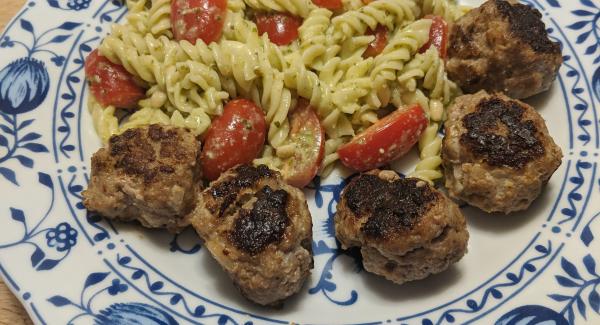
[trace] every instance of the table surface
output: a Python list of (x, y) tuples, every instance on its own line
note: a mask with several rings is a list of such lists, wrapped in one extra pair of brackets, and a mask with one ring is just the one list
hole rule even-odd
[[(0, 325), (15, 325), (32, 324), (31, 320), (17, 299), (10, 291), (3, 281), (0, 280)], [(3, 31), (5, 26), (9, 21), (17, 12), (25, 2), (25, 0), (2, 0), (2, 6), (0, 9), (0, 31)]]

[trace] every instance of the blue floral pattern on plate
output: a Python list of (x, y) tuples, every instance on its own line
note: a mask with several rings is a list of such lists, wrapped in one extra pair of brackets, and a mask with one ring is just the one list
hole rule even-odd
[(122, 21), (127, 11), (119, 0), (31, 0), (0, 35), (0, 218), (4, 218), (0, 243), (0, 272), (37, 323), (154, 324), (286, 324), (290, 322), (314, 323), (415, 324), (579, 324), (600, 322), (600, 273), (597, 264), (600, 259), (600, 179), (598, 171), (600, 148), (598, 104), (600, 97), (600, 4), (591, 0), (530, 0), (522, 1), (541, 10), (551, 38), (561, 44), (565, 62), (554, 86), (540, 110), (565, 154), (565, 161), (540, 199), (525, 213), (505, 217), (484, 215), (468, 206), (463, 208), (473, 233), (468, 256), (448, 271), (419, 282), (395, 286), (362, 270), (359, 252), (342, 250), (335, 239), (333, 216), (348, 175), (342, 171), (325, 179), (316, 179), (306, 192), (314, 219), (314, 242), (315, 268), (307, 286), (281, 310), (260, 309), (244, 300), (208, 255), (191, 229), (177, 236), (155, 231), (146, 231), (135, 225), (114, 224), (84, 210), (81, 193), (89, 180), (89, 157), (100, 145), (92, 129), (85, 105), (87, 87), (83, 75), (84, 58), (96, 47), (112, 23)]
[[(7, 148), (7, 152), (0, 158), (0, 164), (10, 159), (17, 159), (22, 167), (34, 168), (34, 160), (24, 154), (19, 154), (24, 149), (36, 153), (49, 151), (45, 146), (35, 141), (42, 136), (36, 132), (29, 132), (22, 136), (22, 132), (36, 120), (28, 119), (18, 123), (18, 116), (36, 109), (47, 97), (50, 85), (49, 75), (45, 63), (33, 57), (36, 53), (50, 55), (49, 60), (59, 68), (64, 64), (65, 57), (49, 49), (50, 46), (63, 43), (71, 38), (68, 33), (82, 24), (71, 22), (66, 22), (54, 28), (48, 29), (37, 36), (33, 23), (21, 17), (19, 23), (21, 29), (29, 35), (32, 43), (31, 47), (23, 41), (9, 38), (11, 36), (5, 36), (0, 43), (0, 48), (7, 48), (20, 47), (26, 50), (27, 56), (19, 58), (11, 62), (0, 71), (0, 115), (3, 119), (0, 128), (4, 134), (0, 134), (0, 146)], [(17, 186), (18, 184), (14, 170), (0, 166), (0, 175)]]

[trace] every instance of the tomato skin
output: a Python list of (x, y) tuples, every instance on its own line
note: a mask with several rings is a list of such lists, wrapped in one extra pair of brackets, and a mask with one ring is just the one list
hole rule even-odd
[(429, 49), (433, 45), (438, 49), (439, 55), (442, 59), (445, 59), (447, 55), (448, 31), (448, 25), (443, 18), (439, 16), (428, 15), (423, 18), (428, 19), (432, 19), (432, 23), (430, 31), (429, 38), (428, 42), (419, 50), (419, 53), (423, 53)]
[(284, 13), (269, 13), (271, 14), (262, 13), (256, 15), (256, 22), (259, 35), (265, 34), (266, 32), (271, 42), (278, 45), (288, 45), (296, 39), (298, 38), (298, 30), (302, 23), (302, 18)]
[(112, 105), (121, 108), (136, 108), (137, 102), (145, 96), (145, 92), (143, 88), (136, 84), (134, 76), (129, 73), (123, 66), (110, 62), (107, 58), (100, 55), (97, 49), (89, 54), (85, 62), (85, 73), (90, 85), (90, 89), (94, 97), (101, 105), (106, 106)]
[(174, 36), (178, 40), (187, 40), (194, 45), (199, 38), (207, 44), (218, 40), (221, 35), (226, 16), (227, 8), (227, 0), (172, 0), (171, 5), (171, 24)]
[(375, 35), (375, 39), (369, 44), (367, 48), (363, 54), (363, 58), (374, 57), (380, 54), (383, 50), (387, 44), (388, 40), (388, 30), (385, 26), (381, 25), (377, 25), (375, 32), (369, 28), (366, 33), (368, 35)]
[(342, 9), (343, 5), (341, 0), (313, 0), (313, 3), (319, 7), (331, 10), (333, 11)]
[(325, 132), (316, 113), (309, 104), (307, 100), (300, 98), (296, 107), (290, 115), (290, 132), (289, 139), (296, 145), (294, 155), (286, 160), (282, 169), (282, 174), (287, 183), (298, 188), (302, 188), (309, 184), (316, 175), (324, 157), (325, 149)]
[(266, 124), (264, 112), (252, 101), (245, 99), (237, 99), (229, 102), (225, 105), (222, 115), (213, 121), (204, 139), (204, 146), (201, 153), (201, 158), (204, 177), (209, 180), (215, 180), (225, 171), (239, 164), (250, 163), (259, 154), (263, 147), (266, 133)]
[(338, 153), (343, 164), (348, 167), (360, 171), (364, 171), (380, 167), (398, 158), (407, 153), (418, 140), (421, 134), (427, 126), (428, 121), (423, 110), (420, 105), (416, 104), (405, 108), (400, 108), (389, 115), (378, 121), (367, 129), (362, 133), (356, 136), (348, 143), (342, 146), (338, 149)]

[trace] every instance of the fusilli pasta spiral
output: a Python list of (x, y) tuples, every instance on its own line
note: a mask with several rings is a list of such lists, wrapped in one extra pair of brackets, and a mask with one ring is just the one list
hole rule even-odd
[(332, 19), (335, 36), (342, 39), (356, 35), (364, 35), (367, 29), (375, 30), (377, 24), (385, 26), (390, 30), (394, 30), (397, 27), (409, 22), (413, 21), (420, 15), (420, 9), (413, 0), (376, 0), (355, 10), (348, 11)]
[(270, 11), (287, 12), (297, 16), (303, 17), (307, 17), (311, 11), (317, 7), (309, 0), (244, 0), (245, 4), (254, 9), (259, 10)]
[(420, 7), (423, 15), (427, 15), (432, 14), (432, 15), (441, 16), (447, 22), (452, 23), (462, 16), (468, 11), (468, 7), (464, 6), (460, 6), (456, 4), (456, 1), (452, 0), (416, 0)]

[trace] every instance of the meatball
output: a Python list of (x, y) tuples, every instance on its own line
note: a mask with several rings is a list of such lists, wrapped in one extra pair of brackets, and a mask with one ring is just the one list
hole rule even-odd
[(526, 5), (500, 0), (488, 0), (482, 6), (467, 13), (453, 25), (450, 31), (447, 68), (449, 78), (458, 84), (465, 93), (474, 93), (483, 89), (490, 91), (503, 92), (514, 98), (526, 98), (549, 89), (556, 76), (562, 61), (561, 51), (558, 43), (550, 41), (539, 11)]
[(412, 178), (400, 178), (394, 171), (384, 171), (374, 170), (356, 177), (343, 189), (335, 218), (335, 226), (336, 236), (343, 248), (360, 247), (365, 270), (382, 276), (398, 284), (424, 278), (430, 275), (444, 271), (452, 264), (460, 260), (467, 250), (468, 234), (464, 217), (456, 204), (424, 181)]
[(246, 298), (262, 305), (280, 305), (284, 299), (299, 291), (313, 268), (312, 245), (312, 220), (303, 192), (286, 184), (279, 173), (271, 170), (263, 165), (255, 167), (244, 164), (229, 170), (223, 174), (199, 195), (198, 203), (190, 218), (195, 229), (204, 241), (207, 249), (228, 274)]
[(458, 97), (448, 111), (448, 118), (445, 124), (445, 136), (443, 141), (442, 154), (446, 185), (450, 196), (462, 200), (487, 212), (500, 212), (507, 213), (526, 209), (539, 194), (555, 170), (560, 166), (562, 155), (561, 150), (549, 135), (543, 118), (529, 105), (501, 94), (489, 94), (483, 90), (475, 94)]
[(91, 179), (87, 189), (83, 193), (83, 203), (88, 210), (97, 212), (106, 218), (124, 221), (138, 220), (142, 225), (151, 228), (166, 228), (175, 233), (189, 224), (185, 216), (194, 208), (196, 193), (201, 185), (201, 170), (199, 162), (200, 144), (193, 134), (183, 129), (154, 124), (149, 126), (127, 130), (123, 134), (112, 136), (106, 148), (102, 148), (93, 155), (91, 165)]

